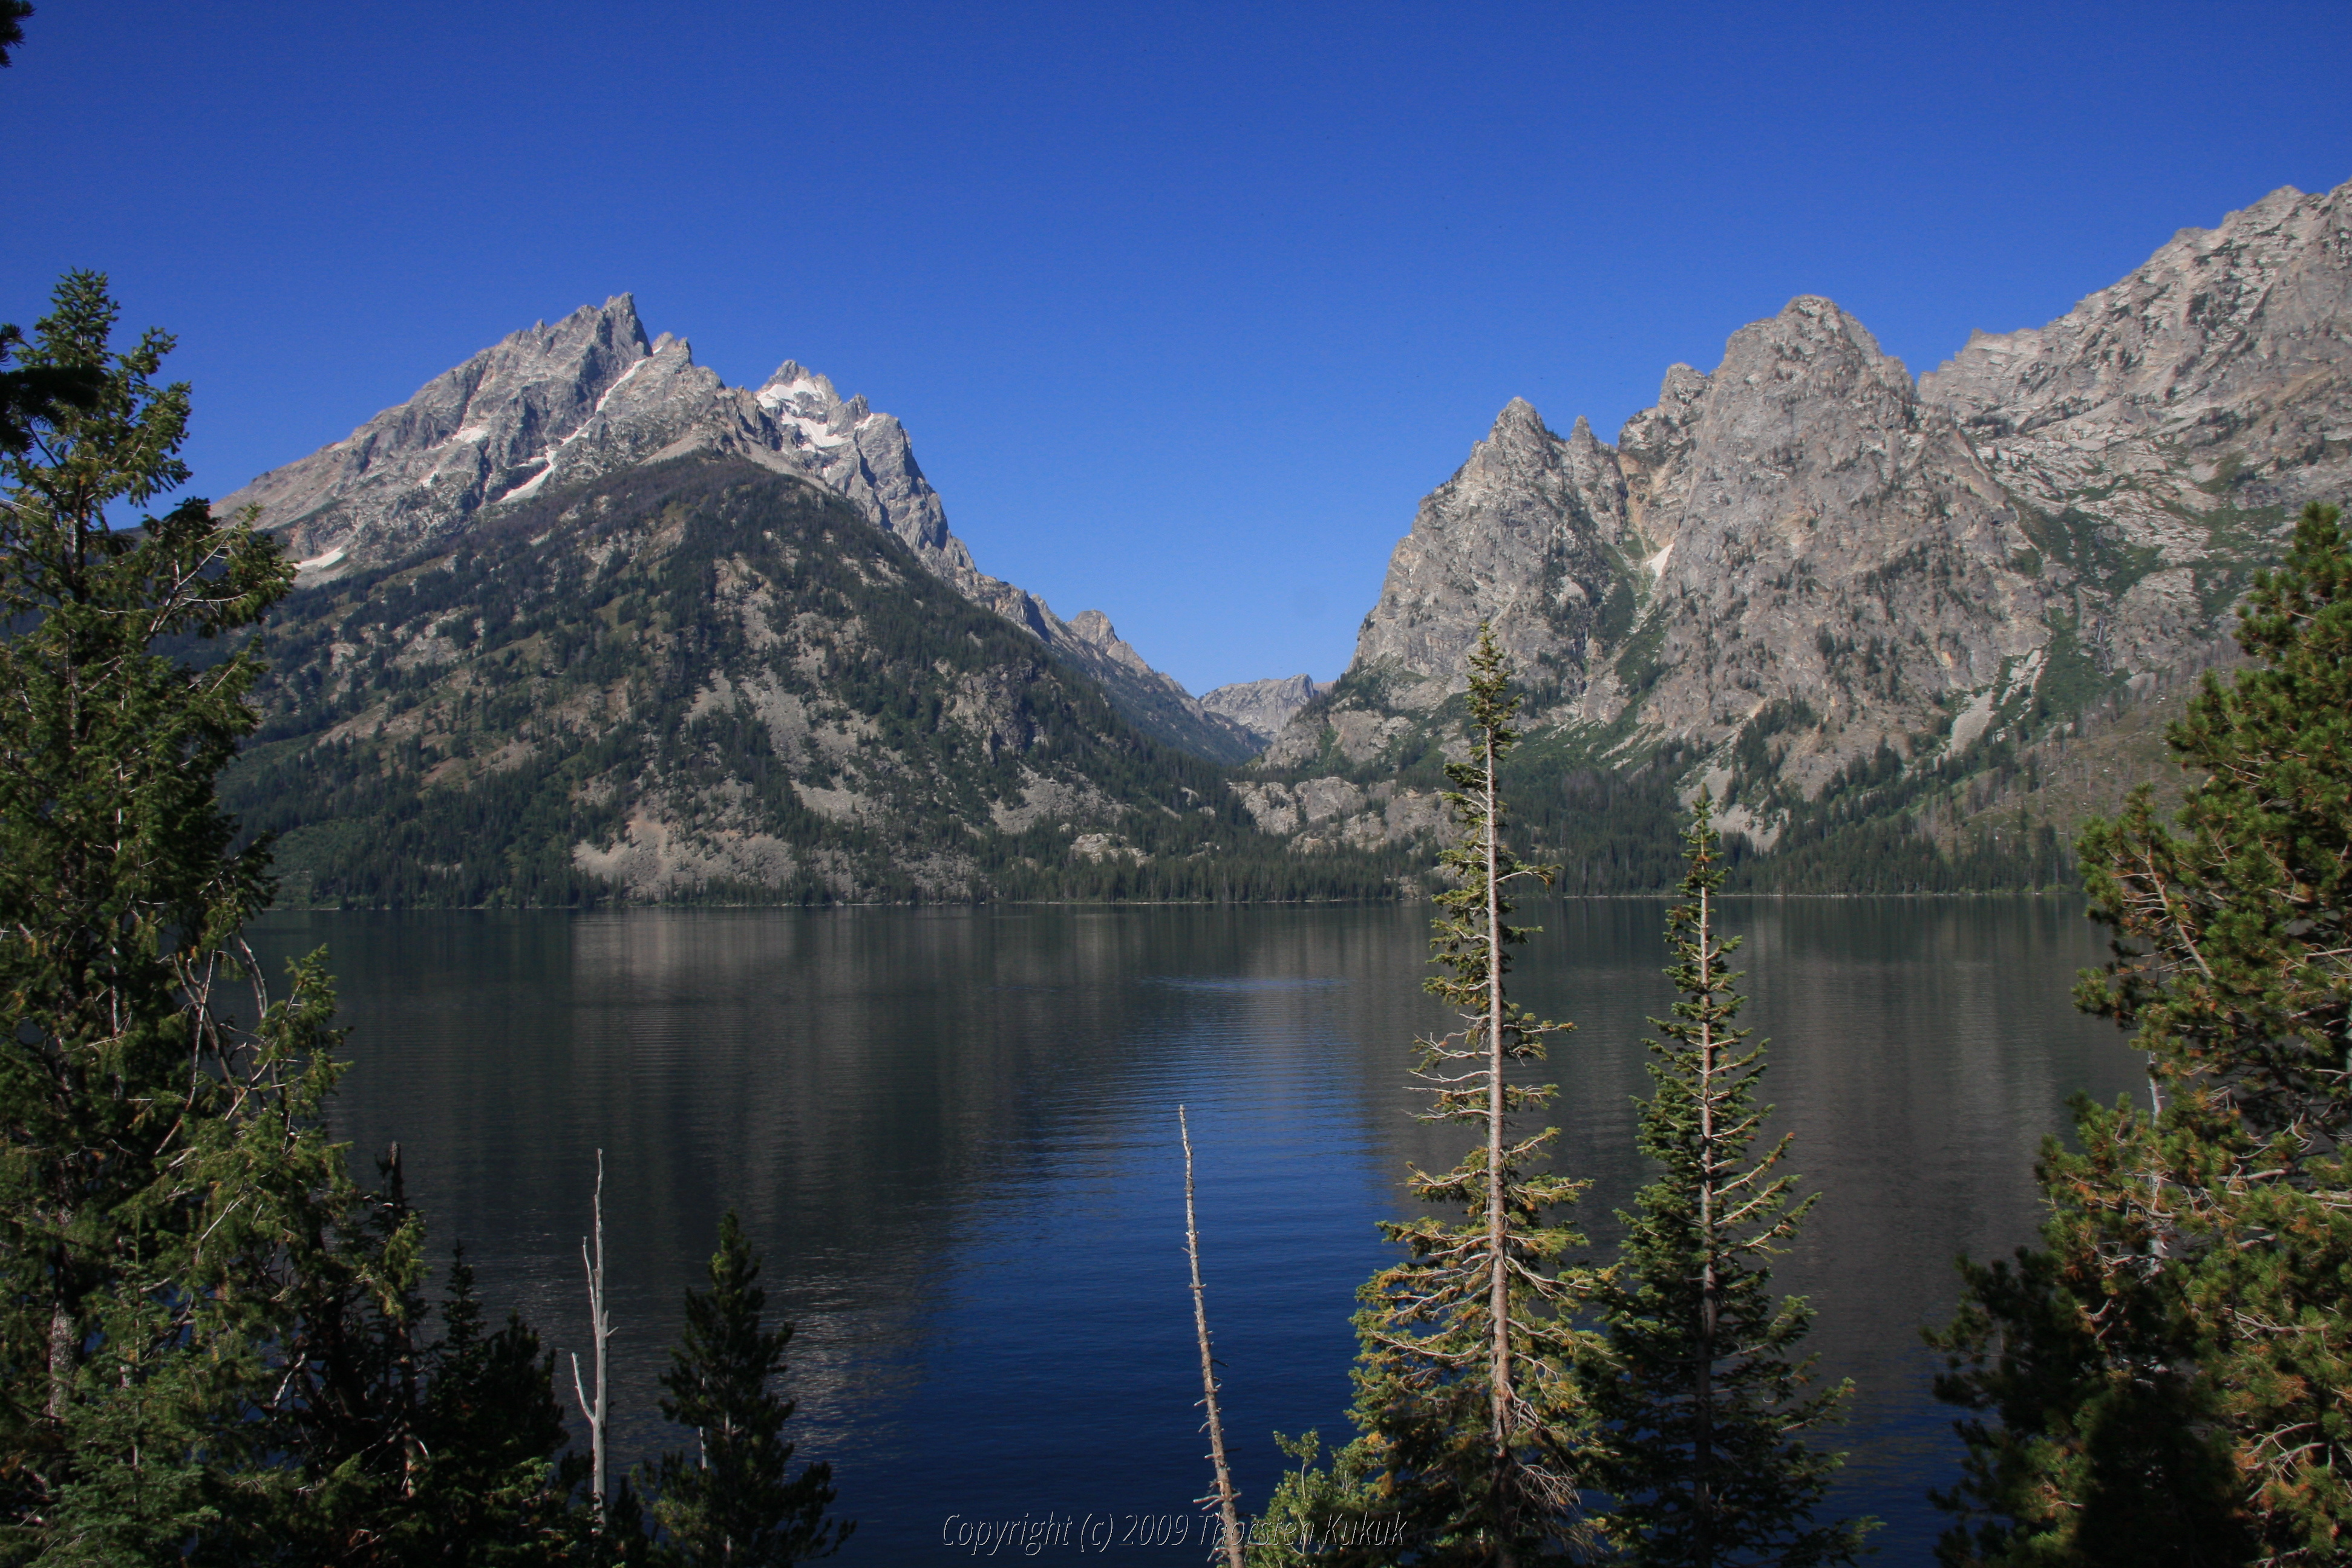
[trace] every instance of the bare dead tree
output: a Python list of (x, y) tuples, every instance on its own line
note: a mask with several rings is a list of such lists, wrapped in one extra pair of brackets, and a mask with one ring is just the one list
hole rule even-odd
[(1223, 1532), (1222, 1543), (1228, 1568), (1244, 1568), (1243, 1544), (1237, 1510), (1238, 1496), (1233, 1482), (1226, 1454), (1218, 1400), (1219, 1385), (1215, 1373), (1200, 1264), (1194, 1200), (1193, 1158), (1185, 1108), (1179, 1105), (1180, 1135), (1184, 1152), (1186, 1239), (1197, 1341), (1200, 1353), (1205, 1413), (1215, 1482), (1214, 1492), (1198, 1500), (1217, 1502)]
[(605, 1515), (607, 1391), (607, 1346), (611, 1330), (607, 1303), (601, 1199), (604, 1173), (602, 1148), (597, 1149), (597, 1175), (593, 1203), (593, 1252), (587, 1238), (583, 1239), (583, 1252), (591, 1312), (594, 1391), (593, 1403), (583, 1384), (579, 1356), (575, 1351), (571, 1357), (576, 1397), (590, 1429), (592, 1454), (591, 1491), (600, 1524)]

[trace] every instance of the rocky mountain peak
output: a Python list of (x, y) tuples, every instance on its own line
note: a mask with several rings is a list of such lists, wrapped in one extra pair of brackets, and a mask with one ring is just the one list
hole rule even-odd
[(694, 361), (689, 342), (666, 333), (649, 342), (629, 294), (513, 334), (429, 383), (404, 405), (383, 412), (342, 441), (266, 475), (217, 504), (224, 515), (249, 504), (261, 508), (260, 525), (287, 540), (306, 585), (320, 585), (356, 570), (389, 564), (462, 531), (487, 510), (531, 501), (551, 486), (576, 484), (692, 452), (737, 457), (836, 493), (910, 548), (923, 565), (961, 595), (1029, 631), (1093, 678), (1145, 731), (1201, 754), (1236, 762), (1252, 747), (1241, 728), (1211, 713), (1101, 623), (1102, 638), (1080, 637), (1033, 595), (981, 573), (949, 527), (941, 501), (922, 473), (902, 424), (859, 395), (844, 400), (830, 379), (789, 359), (758, 389), (732, 388)]
[(2096, 595), (2084, 609), (2078, 635), (2096, 637), (2105, 665), (2121, 676), (2158, 675), (2228, 640), (2230, 584), (2269, 558), (2304, 500), (2342, 499), (2352, 480), (2352, 183), (2317, 195), (2284, 188), (2207, 229), (2184, 229), (2132, 273), (2042, 327), (2003, 334), (1980, 333), (1920, 384), (1921, 398), (1957, 420), (2032, 527), (2033, 557)]
[(1493, 445), (1523, 448), (1533, 448), (1556, 439), (1535, 407), (1524, 398), (1515, 396), (1507, 403), (1495, 420), (1486, 440)]
[(1686, 364), (1672, 364), (1663, 378), (1657, 404), (1633, 416), (1622, 428), (1616, 448), (1617, 463), (1626, 486), (1628, 519), (1635, 531), (1659, 546), (1670, 543), (1673, 521), (1684, 498), (1688, 478), (1686, 460), (1692, 444), (1695, 412), (1708, 385), (1708, 376)]
[(1499, 412), (1487, 436), (1475, 443), (1456, 481), (1471, 487), (1483, 483), (1510, 483), (1515, 479), (1558, 466), (1560, 459), (1561, 439), (1548, 427), (1533, 405), (1516, 396)]
[[(1724, 360), (1708, 382), (1708, 391), (1721, 389), (1726, 383), (1780, 389), (1771, 400), (1790, 405), (1810, 398), (1851, 396), (1865, 393), (1908, 402), (1916, 394), (1911, 378), (1901, 362), (1885, 353), (1866, 327), (1828, 299), (1801, 295), (1790, 300), (1778, 314), (1738, 330), (1727, 342)], [(1725, 406), (1725, 398), (1709, 399), (1712, 407)]]
[[(2352, 493), (2352, 185), (2315, 196), (2283, 188), (2209, 229), (2183, 229), (2127, 277), (2038, 329), (1973, 335), (1958, 354), (1919, 382), (1834, 301), (1809, 294), (1732, 334), (1714, 373), (1669, 367), (1654, 405), (1627, 420), (1612, 450), (1580, 422), (1551, 460), (1533, 461), (1529, 412), (1513, 406), (1462, 470), (1423, 501), (1339, 687), (1276, 737), (1269, 764), (1373, 769), (1429, 744), (1434, 690), (1484, 617), (1508, 627), (1534, 729), (1556, 726), (1595, 755), (1635, 760), (1671, 742), (1727, 807), (1722, 821), (1760, 845), (1861, 773), (1947, 766), (1992, 740), (2021, 741), (2100, 694), (2154, 688), (2214, 658), (2252, 572), (2271, 561), (2302, 502)], [(1599, 616), (1580, 616), (1570, 587), (1609, 593)], [(1623, 521), (1609, 533), (1612, 476)], [(1587, 536), (1609, 546), (1597, 557), (1575, 553)]]
[(1148, 671), (1150, 668), (1139, 653), (1119, 637), (1108, 616), (1097, 608), (1080, 612), (1067, 623), (1068, 631), (1079, 641), (1118, 663), (1137, 671)]
[[(1775, 753), (1793, 786), (1810, 793), (1857, 754), (1932, 727), (1948, 694), (1994, 681), (2048, 639), (2039, 591), (2011, 563), (2026, 542), (2000, 490), (1951, 419), (1921, 405), (1907, 372), (1835, 302), (1808, 295), (1732, 335), (1713, 374), (1677, 365), (1666, 372), (1657, 405), (1633, 417), (1613, 451), (1580, 422), (1565, 440), (1542, 429), (1524, 405), (1514, 405), (1456, 475), (1423, 502), (1328, 712), (1293, 723), (1267, 750), (1271, 765), (1298, 766), (1336, 748), (1359, 766), (1404, 737), (1461, 679), (1462, 658), (1481, 620), (1491, 622), (1529, 690), (1531, 723), (1588, 725), (1727, 746), (1765, 712), (1812, 712), (1824, 722)], [(1878, 682), (1856, 685), (1839, 661), (1875, 639)], [(1915, 571), (1946, 586), (1922, 598), (1906, 585)]]
[[(1420, 712), (1433, 709), (1463, 683), (1463, 659), (1484, 620), (1517, 665), (1568, 685), (1580, 685), (1591, 629), (1624, 570), (1614, 551), (1626, 531), (1625, 492), (1612, 458), (1584, 426), (1580, 437), (1560, 438), (1525, 399), (1513, 398), (1453, 478), (1423, 500), (1410, 534), (1395, 549), (1381, 595), (1360, 634), (1354, 668), (1382, 683), (1389, 700)], [(1279, 743), (1267, 756), (1279, 766), (1288, 756)]]

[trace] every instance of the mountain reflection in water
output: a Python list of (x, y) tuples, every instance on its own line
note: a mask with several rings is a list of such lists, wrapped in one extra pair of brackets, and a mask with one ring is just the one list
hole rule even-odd
[[(844, 1511), (862, 1521), (844, 1563), (939, 1561), (944, 1520), (1182, 1515), (1207, 1484), (1185, 1277), (1175, 1106), (1188, 1104), (1198, 1153), (1203, 1261), (1244, 1506), (1263, 1501), (1282, 1465), (1271, 1430), (1345, 1435), (1354, 1288), (1385, 1256), (1372, 1224), (1405, 1211), (1399, 1180), (1408, 1162), (1451, 1163), (1465, 1135), (1412, 1121), (1411, 1039), (1449, 1021), (1426, 994), (1427, 907), (1327, 907), (274, 914), (255, 933), (268, 962), (328, 945), (351, 1033), (337, 1126), (361, 1165), (395, 1139), (439, 1249), (463, 1239), (493, 1309), (518, 1308), (564, 1352), (584, 1346), (579, 1255), (597, 1149), (605, 1151), (618, 1453), (690, 1441), (658, 1418), (656, 1377), (725, 1206), (735, 1205), (766, 1258), (772, 1308), (798, 1321), (790, 1384), (802, 1456), (832, 1460)], [(1939, 1521), (1921, 1494), (1952, 1471), (1951, 1413), (1931, 1404), (1918, 1325), (1949, 1310), (1954, 1252), (2001, 1253), (2032, 1236), (2032, 1159), (2077, 1089), (2108, 1100), (2137, 1084), (2137, 1058), (2067, 1003), (2074, 971), (2104, 956), (2099, 934), (2067, 900), (1990, 899), (1727, 900), (1756, 1026), (1774, 1041), (1768, 1096), (1798, 1140), (1791, 1165), (1825, 1195), (1779, 1279), (1814, 1300), (1822, 1373), (1859, 1383), (1838, 1507), (1885, 1517), (1882, 1562), (1924, 1562)], [(1631, 1143), (1646, 1017), (1667, 1008), (1662, 900), (1574, 900), (1523, 912), (1545, 928), (1517, 958), (1516, 997), (1579, 1028), (1553, 1045), (1562, 1166), (1595, 1178), (1583, 1224), (1605, 1247), (1643, 1175)], [(1113, 1554), (1176, 1563), (1198, 1549), (1134, 1546)]]

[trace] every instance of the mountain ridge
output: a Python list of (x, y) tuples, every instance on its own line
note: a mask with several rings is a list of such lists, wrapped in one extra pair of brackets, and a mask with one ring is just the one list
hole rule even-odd
[(1715, 372), (1670, 365), (1655, 400), (1605, 445), (1580, 417), (1564, 437), (1515, 397), (1455, 474), (1423, 499), (1361, 630), (1348, 673), (1276, 736), (1256, 767), (1289, 784), (1410, 776), (1441, 752), (1468, 642), (1489, 621), (1526, 682), (1528, 728), (1575, 765), (1638, 770), (1669, 752), (1682, 797), (1710, 789), (1729, 828), (1763, 851), (1868, 794), (1886, 802), (1930, 775), (1956, 777), (2047, 732), (2107, 694), (2150, 690), (2227, 656), (2231, 605), (2279, 547), (2304, 500), (2341, 498), (2352, 470), (2352, 184), (2315, 196), (2284, 188), (2209, 229), (2185, 229), (2129, 275), (2043, 327), (1973, 337), (1950, 361), (1917, 380), (1834, 301), (1807, 295), (1732, 334)]
[(667, 333), (649, 339), (628, 293), (504, 337), (324, 448), (262, 475), (215, 504), (222, 516), (257, 507), (257, 526), (284, 537), (305, 588), (435, 547), (501, 506), (530, 500), (541, 490), (699, 451), (736, 458), (841, 495), (961, 595), (1022, 627), (1100, 684), (1150, 733), (1217, 761), (1239, 762), (1255, 751), (1252, 739), (1118, 641), (1078, 630), (1034, 595), (982, 572), (948, 526), (943, 502), (922, 473), (902, 424), (857, 395), (845, 401), (830, 380), (788, 358), (759, 388), (733, 388), (694, 361), (690, 342)]

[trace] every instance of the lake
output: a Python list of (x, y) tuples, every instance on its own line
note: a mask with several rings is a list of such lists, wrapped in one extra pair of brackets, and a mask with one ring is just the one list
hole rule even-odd
[[(1467, 1138), (1412, 1120), (1412, 1039), (1448, 1021), (1426, 994), (1427, 906), (272, 914), (254, 932), (267, 960), (330, 948), (353, 1061), (335, 1116), (360, 1168), (394, 1139), (439, 1252), (462, 1238), (492, 1310), (518, 1309), (565, 1353), (586, 1347), (580, 1254), (599, 1148), (604, 1159), (617, 1454), (625, 1460), (692, 1440), (659, 1418), (656, 1378), (730, 1205), (764, 1254), (772, 1310), (797, 1321), (789, 1383), (801, 1457), (828, 1459), (856, 1531), (843, 1563), (942, 1563), (947, 1521), (1184, 1515), (1209, 1485), (1184, 1257), (1177, 1105), (1188, 1106), (1197, 1153), (1203, 1265), (1244, 1507), (1264, 1501), (1284, 1463), (1272, 1431), (1346, 1436), (1355, 1288), (1387, 1256), (1374, 1222), (1408, 1212), (1400, 1181), (1408, 1163), (1450, 1164)], [(1768, 1092), (1807, 1189), (1825, 1194), (1777, 1279), (1813, 1300), (1822, 1373), (1855, 1380), (1837, 1510), (1881, 1517), (1881, 1562), (1926, 1563), (1940, 1521), (1923, 1489), (1951, 1480), (1957, 1449), (1917, 1330), (1950, 1310), (1955, 1253), (2000, 1254), (2033, 1237), (2032, 1159), (2076, 1090), (2110, 1100), (2141, 1081), (2114, 1027), (2071, 1010), (2073, 972), (2104, 957), (2103, 935), (2070, 900), (1726, 900), (1726, 926), (1746, 935), (1748, 1019), (1773, 1041)], [(1631, 1141), (1647, 1016), (1667, 1009), (1662, 900), (1591, 900), (1522, 911), (1545, 928), (1518, 956), (1515, 998), (1579, 1028), (1553, 1045), (1560, 1168), (1594, 1178), (1583, 1226), (1604, 1247), (1643, 1174)], [(1198, 1548), (1128, 1546), (1130, 1561), (1193, 1562)]]

